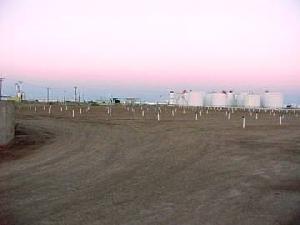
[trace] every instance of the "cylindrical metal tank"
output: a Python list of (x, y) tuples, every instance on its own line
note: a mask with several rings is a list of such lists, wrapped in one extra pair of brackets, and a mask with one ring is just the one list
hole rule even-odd
[(174, 93), (174, 104), (177, 105), (179, 104), (179, 97), (180, 97), (178, 93)]
[(244, 101), (244, 107), (251, 108), (259, 108), (261, 105), (261, 100), (260, 95), (254, 94), (247, 94), (246, 96), (245, 94)]
[(236, 100), (237, 98), (237, 106), (240, 107), (244, 107), (245, 103), (245, 99), (248, 94), (249, 93), (244, 92), (242, 94), (241, 92), (238, 96), (237, 94)]
[(226, 94), (224, 93), (210, 93), (207, 95), (208, 105), (206, 106), (219, 107), (225, 107), (226, 105)]
[(236, 96), (232, 91), (228, 91), (230, 92), (226, 93), (226, 106), (231, 107), (233, 107), (237, 105), (236, 100)]
[(188, 105), (191, 106), (203, 106), (204, 93), (200, 92), (190, 91), (189, 94), (188, 101)]
[(206, 94), (204, 97), (204, 106), (210, 106), (211, 104), (211, 95), (210, 94)]
[(176, 96), (177, 101), (176, 101), (178, 105), (183, 106), (187, 106), (188, 104), (188, 98), (189, 96), (186, 90), (185, 89), (182, 93), (178, 93)]
[(170, 91), (169, 96), (169, 103), (170, 105), (174, 105), (176, 103), (175, 100), (175, 95), (174, 91)]
[(283, 94), (279, 92), (267, 92), (267, 91), (263, 94), (262, 99), (262, 106), (266, 108), (282, 108), (283, 106)]

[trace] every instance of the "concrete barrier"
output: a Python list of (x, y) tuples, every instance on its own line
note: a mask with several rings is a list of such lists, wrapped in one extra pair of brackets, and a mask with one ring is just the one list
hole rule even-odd
[(4, 146), (8, 144), (9, 144), (9, 142), (13, 140), (15, 135), (15, 108), (14, 103), (6, 101), (0, 101), (0, 146)]

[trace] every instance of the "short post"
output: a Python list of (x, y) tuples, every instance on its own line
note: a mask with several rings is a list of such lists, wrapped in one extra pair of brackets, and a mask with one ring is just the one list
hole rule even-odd
[(51, 114), (51, 104), (48, 111), (49, 115)]
[(174, 118), (175, 114), (174, 110), (172, 110), (172, 111), (172, 115)]
[(75, 115), (75, 112), (73, 108), (72, 112), (72, 116), (74, 119)]
[(195, 116), (195, 120), (198, 120), (198, 113), (196, 111)]
[(62, 108), (61, 106), (60, 109), (61, 113), (63, 109)]
[(36, 105), (34, 110), (36, 111), (34, 112), (37, 112), (37, 108)]
[(245, 128), (246, 124), (245, 116), (242, 116), (243, 126), (242, 124), (243, 130)]
[(157, 116), (157, 120), (160, 121), (160, 113), (158, 111)]
[(200, 110), (199, 115), (201, 118), (202, 114), (202, 111)]
[(142, 117), (146, 116), (145, 115), (145, 113), (143, 109), (142, 111)]
[(232, 119), (231, 118), (231, 113), (229, 111), (228, 116), (228, 120)]
[(282, 116), (280, 114), (279, 119), (279, 125), (282, 125)]
[(79, 111), (80, 115), (82, 114), (82, 110), (81, 107)]
[(258, 118), (258, 113), (256, 112), (255, 117), (256, 121)]

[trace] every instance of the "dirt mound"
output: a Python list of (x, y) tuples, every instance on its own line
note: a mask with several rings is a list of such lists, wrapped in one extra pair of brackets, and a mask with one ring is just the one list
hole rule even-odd
[(0, 147), (0, 163), (4, 161), (13, 160), (15, 160), (24, 157), (29, 154), (31, 154), (34, 150), (38, 148), (42, 145), (48, 140), (52, 138), (55, 135), (45, 130), (41, 130), (29, 128), (21, 125), (17, 125), (16, 128), (15, 138), (9, 145)]

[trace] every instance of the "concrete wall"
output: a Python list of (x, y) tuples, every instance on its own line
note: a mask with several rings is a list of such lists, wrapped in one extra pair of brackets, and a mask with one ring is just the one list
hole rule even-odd
[(0, 147), (2, 144), (2, 146), (7, 144), (14, 138), (15, 134), (15, 108), (14, 103), (6, 101), (0, 101)]

